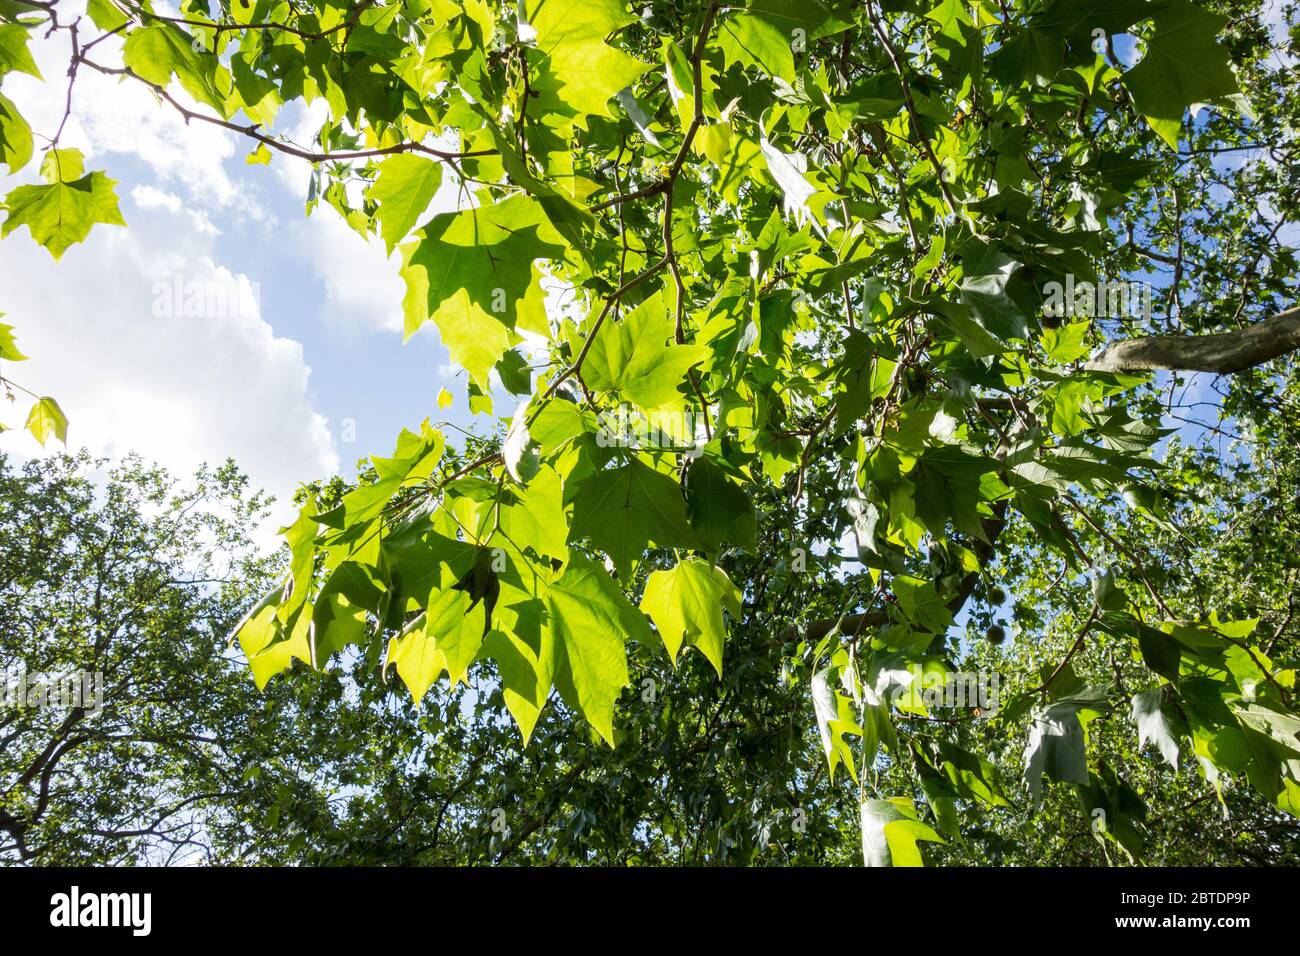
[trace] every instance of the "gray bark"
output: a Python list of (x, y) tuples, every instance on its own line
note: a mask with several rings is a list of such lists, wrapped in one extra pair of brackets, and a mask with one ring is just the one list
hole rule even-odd
[(1220, 374), (1231, 374), (1255, 367), (1280, 356), (1300, 349), (1300, 307), (1295, 307), (1237, 331), (1199, 336), (1165, 335), (1144, 337), (1114, 342), (1109, 345), (1084, 367), (1090, 371), (1125, 373), (1159, 370), (1205, 371)]

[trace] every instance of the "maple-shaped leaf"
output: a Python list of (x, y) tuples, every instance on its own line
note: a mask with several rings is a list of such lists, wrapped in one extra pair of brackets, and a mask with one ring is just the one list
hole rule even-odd
[(1147, 45), (1147, 51), (1141, 62), (1124, 76), (1124, 84), (1131, 94), (1135, 106), (1161, 138), (1172, 148), (1177, 149), (1183, 116), (1189, 107), (1221, 101), (1239, 92), (1237, 81), (1231, 68), (1227, 50), (1215, 39), (1228, 21), (1186, 0), (1173, 0), (1160, 6), (1155, 16), (1155, 32)]
[(524, 20), (536, 32), (535, 47), (550, 57), (545, 70), (553, 77), (564, 104), (580, 113), (610, 116), (609, 100), (640, 77), (651, 66), (606, 43), (606, 37), (635, 20), (619, 0), (527, 0), (521, 6)]
[(690, 368), (704, 360), (709, 353), (705, 346), (669, 344), (674, 336), (674, 324), (661, 292), (656, 292), (619, 321), (606, 320), (596, 334), (583, 367), (584, 379), (590, 388), (615, 392), (622, 398), (648, 411), (668, 408), (682, 404), (678, 389), (682, 385)]
[(557, 656), (556, 686), (569, 704), (579, 710), (609, 744), (614, 746), (613, 711), (620, 692), (629, 681), (625, 645), (628, 640), (647, 642), (650, 637), (649, 626), (644, 616), (630, 604), (610, 575), (599, 565), (579, 553), (570, 553), (565, 571), (551, 586), (548, 593), (548, 606), (555, 635)]
[(386, 159), (380, 164), (377, 176), (367, 195), (379, 204), (376, 217), (380, 224), (380, 230), (389, 253), (410, 233), (434, 196), (442, 180), (442, 166), (424, 157), (410, 155), (396, 155)]
[(633, 459), (623, 466), (598, 472), (577, 483), (571, 497), (574, 504), (572, 536), (587, 538), (609, 555), (624, 580), (629, 580), (633, 561), (641, 556), (651, 544), (666, 547), (700, 547), (701, 543), (688, 524), (685, 503), (680, 486), (668, 476), (654, 470), (639, 460)]
[(509, 333), (519, 320), (533, 282), (535, 259), (563, 259), (567, 248), (537, 202), (528, 196), (514, 195), (491, 206), (435, 215), (403, 249), (405, 332), (407, 339), (430, 318), (435, 322), (452, 357), (485, 389), (489, 372), (510, 347)]
[(648, 614), (658, 630), (674, 666), (683, 643), (692, 643), (701, 650), (721, 677), (725, 633), (724, 610), (734, 618), (740, 618), (741, 593), (722, 569), (696, 557), (689, 557), (670, 570), (653, 572), (648, 578), (640, 607)]
[(20, 186), (8, 194), (4, 206), (7, 216), (0, 228), (0, 236), (7, 236), (20, 226), (26, 225), (36, 241), (47, 249), (57, 261), (71, 245), (85, 240), (95, 223), (125, 225), (114, 189), (117, 183), (100, 171), (83, 175), (83, 161), (80, 152), (73, 150), (52, 150), (41, 167), (48, 184)]

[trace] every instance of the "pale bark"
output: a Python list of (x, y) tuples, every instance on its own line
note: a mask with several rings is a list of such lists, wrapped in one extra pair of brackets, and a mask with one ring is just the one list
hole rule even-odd
[(1113, 342), (1084, 367), (1090, 371), (1125, 373), (1160, 370), (1202, 371), (1220, 374), (1230, 374), (1256, 367), (1270, 360), (1300, 349), (1300, 307), (1296, 307), (1234, 332), (1198, 336), (1166, 335), (1144, 337)]

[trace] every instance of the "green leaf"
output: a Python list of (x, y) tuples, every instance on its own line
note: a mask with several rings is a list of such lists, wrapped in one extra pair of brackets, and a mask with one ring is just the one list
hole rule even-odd
[(1227, 52), (1215, 39), (1229, 21), (1187, 0), (1169, 0), (1155, 7), (1155, 32), (1147, 45), (1147, 52), (1140, 63), (1124, 75), (1124, 84), (1132, 96), (1135, 107), (1168, 145), (1176, 151), (1184, 113), (1190, 106), (1220, 101), (1240, 91)]
[(1153, 742), (1161, 754), (1170, 765), (1177, 770), (1179, 750), (1176, 734), (1171, 721), (1164, 707), (1165, 687), (1156, 687), (1133, 695), (1131, 702), (1132, 716), (1137, 726), (1139, 748)]
[(356, 561), (348, 560), (341, 563), (333, 570), (317, 597), (312, 614), (313, 663), (321, 667), (333, 653), (341, 651), (350, 644), (364, 644), (368, 633), (368, 615), (377, 611), (382, 593), (369, 568)]
[(644, 644), (650, 640), (649, 626), (644, 616), (631, 605), (606, 571), (583, 555), (571, 551), (564, 573), (550, 587), (548, 599), (552, 628), (556, 636), (561, 668), (556, 682), (571, 705), (575, 706), (609, 744), (614, 747), (613, 710), (620, 692), (629, 682), (626, 659), (625, 642), (632, 639)]
[(682, 399), (678, 392), (689, 368), (707, 358), (708, 351), (704, 346), (668, 344), (674, 335), (674, 326), (661, 292), (656, 292), (618, 322), (608, 318), (597, 332), (583, 367), (584, 378), (591, 388), (616, 392), (623, 398), (645, 410), (652, 411), (681, 405)]
[(486, 607), (483, 601), (476, 601), (467, 590), (447, 589), (434, 589), (429, 598), (427, 610), (401, 636), (390, 643), (388, 663), (394, 666), (417, 704), (445, 670), (453, 686), (464, 679), (469, 666), (478, 655), (485, 638)]
[(84, 241), (95, 223), (125, 225), (118, 207), (118, 199), (114, 191), (115, 182), (100, 172), (95, 172), (71, 182), (55, 182), (48, 185), (31, 185), (18, 187), (9, 194), (5, 201), (7, 216), (0, 230), (0, 236), (7, 236), (19, 226), (26, 225), (36, 241), (47, 249), (56, 260), (73, 244)]
[[(15, 361), (23, 361), (28, 359), (18, 348), (13, 333), (14, 327), (0, 322), (0, 360)], [(1, 318), (5, 314), (0, 313)]]
[(93, 22), (99, 29), (107, 32), (116, 30), (130, 22), (130, 18), (124, 14), (108, 0), (89, 0), (87, 7), (87, 12)]
[(496, 661), (505, 702), (521, 733), (523, 744), (527, 745), (540, 714), (551, 692), (556, 653), (552, 631), (550, 627), (538, 629), (539, 646), (535, 646), (517, 634), (518, 628), (511, 628), (507, 631), (492, 630), (484, 641), (482, 655)]
[(502, 524), (505, 534), (519, 548), (530, 545), (540, 554), (563, 560), (566, 555), (569, 532), (569, 523), (563, 499), (563, 485), (559, 474), (550, 465), (543, 465), (529, 481), (516, 503), (502, 510)]
[(1091, 324), (1089, 320), (1085, 320), (1047, 329), (1043, 332), (1043, 347), (1050, 361), (1058, 365), (1069, 364), (1087, 355), (1090, 350), (1086, 338)]
[(844, 737), (849, 734), (863, 737), (863, 729), (858, 723), (854, 713), (853, 701), (836, 691), (831, 681), (838, 678), (841, 669), (836, 665), (815, 672), (811, 680), (811, 692), (819, 733), (828, 762), (829, 774), (833, 782), (837, 767), (842, 763), (846, 768), (855, 782), (858, 778), (852, 747)]
[(223, 69), (218, 70), (218, 57), (195, 49), (193, 38), (172, 23), (157, 22), (134, 29), (127, 36), (123, 49), (123, 60), (127, 68), (148, 82), (163, 88), (168, 86), (173, 74), (191, 97), (215, 109), (222, 118), (228, 118), (231, 113), (226, 101), (226, 95), (229, 91), (229, 75), (224, 78), (225, 91), (221, 90)]
[(536, 475), (540, 466), (539, 446), (531, 437), (528, 429), (529, 401), (523, 401), (516, 410), (502, 445), (502, 460), (508, 472), (517, 482), (527, 483)]
[(1107, 567), (1092, 578), (1092, 590), (1095, 603), (1102, 611), (1123, 611), (1127, 606), (1128, 600), (1123, 590), (1119, 586), (1115, 567)]
[(239, 643), (248, 661), (251, 673), (257, 687), (262, 691), (273, 676), (289, 668), (295, 658), (310, 666), (312, 659), (310, 640), (310, 618), (305, 615), (298, 616), (288, 636), (284, 631), (284, 624), (278, 619), (275, 606), (268, 605), (249, 618), (237, 632)]
[(379, 204), (376, 216), (380, 223), (380, 231), (389, 253), (410, 233), (438, 190), (442, 179), (442, 166), (424, 157), (407, 154), (400, 154), (385, 159), (379, 166), (376, 178), (368, 193), (369, 197)]
[(598, 472), (577, 483), (572, 499), (574, 503), (572, 534), (577, 537), (585, 537), (610, 556), (623, 580), (629, 581), (633, 561), (640, 558), (651, 544), (663, 547), (696, 547), (700, 543), (688, 525), (681, 487), (670, 478), (635, 459), (623, 466)]
[(0, 162), (6, 165), (11, 175), (21, 169), (31, 158), (33, 147), (30, 127), (12, 102), (0, 93)]
[(976, 244), (975, 251), (965, 262), (965, 272), (960, 285), (962, 300), (970, 309), (972, 318), (995, 339), (1001, 342), (1026, 337), (1028, 328), (1025, 315), (1006, 292), (1007, 283), (1021, 264), (995, 247)]
[(39, 79), (43, 79), (27, 46), (32, 31), (27, 27), (17, 24), (0, 24), (0, 79), (5, 73), (12, 72), (25, 73)]
[(608, 102), (614, 95), (637, 80), (651, 66), (604, 42), (605, 38), (634, 20), (620, 0), (525, 0), (521, 5), (526, 22), (536, 30), (536, 47), (550, 58), (543, 71), (556, 86), (563, 104), (581, 113), (612, 117)]
[(723, 610), (737, 620), (741, 614), (741, 594), (723, 570), (699, 558), (691, 557), (680, 562), (671, 570), (653, 572), (647, 580), (640, 608), (653, 620), (675, 666), (682, 643), (692, 643), (701, 650), (721, 677), (726, 629)]
[(1041, 800), (1041, 778), (1045, 772), (1053, 780), (1087, 785), (1089, 779), (1083, 727), (1078, 717), (1079, 703), (1070, 699), (1037, 708), (1034, 712), (1024, 756), (1026, 782), (1035, 805)]
[(533, 261), (540, 258), (563, 258), (567, 249), (538, 204), (526, 195), (516, 195), (490, 206), (437, 215), (402, 248), (404, 264), (401, 273), (405, 281), (405, 334), (408, 339), (431, 318), (437, 325), (452, 358), (470, 373), (476, 383), (486, 390), (489, 384), (488, 374), (505, 353), (533, 278)]
[(64, 149), (52, 148), (46, 153), (41, 163), (41, 173), (48, 183), (70, 182), (81, 178), (85, 175), (84, 156), (79, 149)]
[(25, 427), (44, 446), (52, 435), (66, 446), (68, 421), (56, 400), (47, 396), (38, 399), (31, 409)]
[(687, 471), (686, 482), (687, 513), (691, 527), (710, 551), (719, 551), (725, 541), (750, 550), (756, 547), (757, 519), (753, 504), (743, 488), (728, 477), (723, 470), (707, 458), (701, 457), (692, 461)]
[(793, 83), (795, 76), (794, 52), (796, 47), (806, 52), (811, 40), (845, 29), (849, 25), (832, 16), (829, 9), (819, 0), (755, 0), (735, 16), (722, 20), (719, 26), (718, 43), (728, 62), (739, 62), (747, 66), (755, 66), (767, 74)]
[(943, 839), (930, 827), (918, 819), (916, 810), (907, 798), (894, 798), (887, 800), (866, 800), (861, 803), (860, 820), (864, 865), (871, 867), (918, 867), (924, 865), (917, 842), (921, 840), (943, 843)]

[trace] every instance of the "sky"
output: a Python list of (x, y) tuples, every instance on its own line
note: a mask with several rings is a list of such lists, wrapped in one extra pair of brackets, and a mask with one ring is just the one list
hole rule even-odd
[[(201, 464), (233, 457), (253, 481), (282, 501), (272, 520), (284, 522), (297, 483), (353, 469), (358, 458), (391, 452), (400, 428), (417, 426), (425, 416), (468, 426), (464, 376), (456, 378), (435, 327), (430, 324), (403, 346), (399, 252), (387, 259), (382, 241), (365, 241), (324, 203), (309, 218), (304, 213), (310, 166), (277, 153), (268, 167), (245, 162), (254, 142), (203, 123), (187, 124), (141, 86), (82, 69), (74, 86), (73, 113), (59, 145), (83, 150), (88, 170), (102, 169), (115, 181), (126, 228), (98, 225), (58, 263), (21, 228), (0, 243), (0, 309), (30, 361), (6, 366), (5, 374), (31, 390), (56, 397), (70, 421), (67, 447), (115, 457), (132, 449), (184, 476)], [(9, 73), (3, 90), (21, 109), (36, 133), (52, 134), (63, 115), (67, 56), (63, 38), (31, 44), (45, 81)], [(29, 402), (0, 409), (0, 420), (16, 430), (5, 432), (3, 450), (23, 458), (43, 453), (35, 439), (21, 430)], [(275, 128), (310, 144), (311, 117), (297, 105), (284, 111)], [(42, 140), (37, 136), (37, 157), (18, 176), (0, 177), (0, 195), (37, 178)], [(186, 294), (199, 287), (209, 300), (200, 313), (186, 307)], [(443, 386), (456, 397), (450, 411), (439, 411), (435, 399)], [(451, 195), (436, 196), (429, 213), (452, 208)]]

